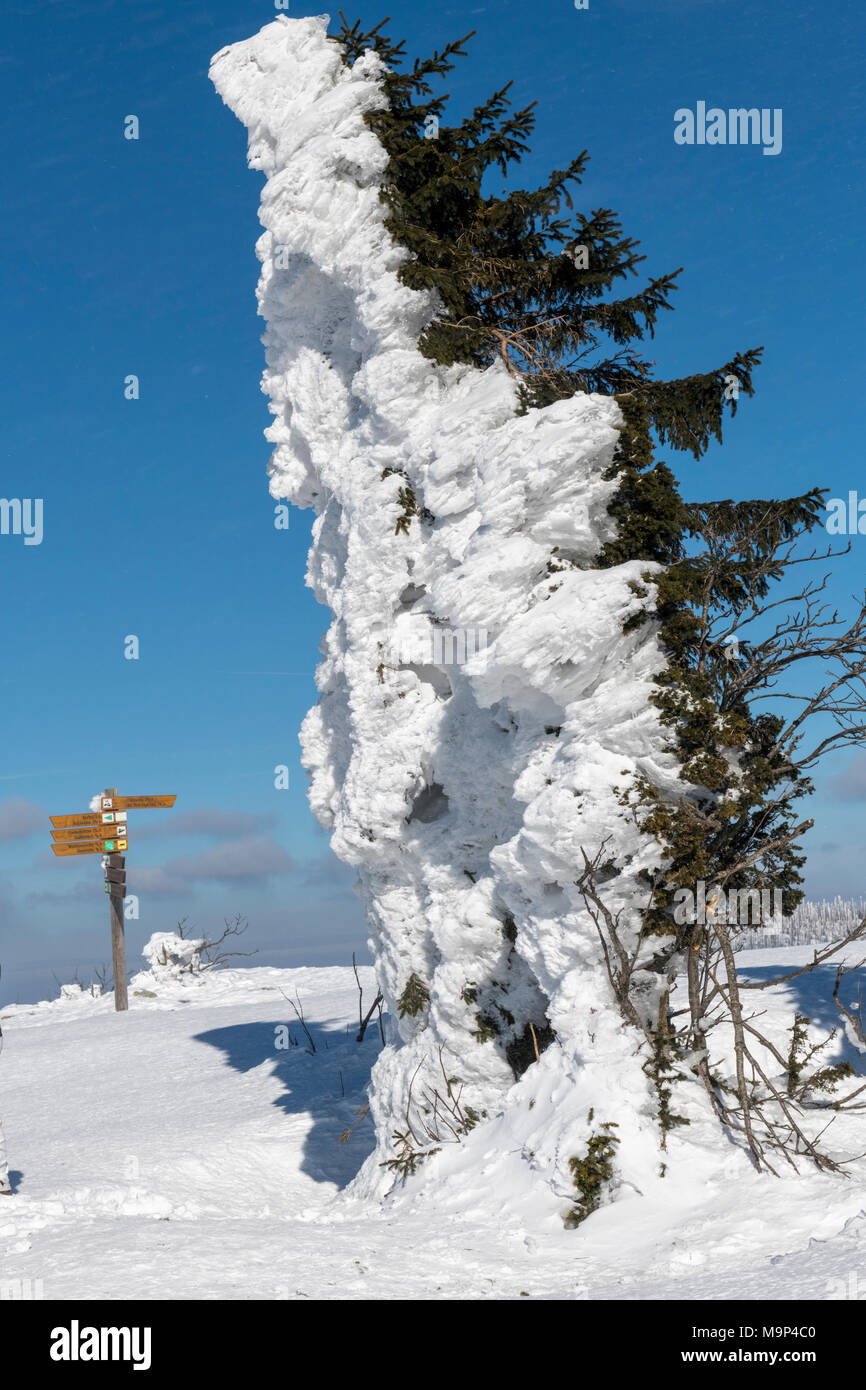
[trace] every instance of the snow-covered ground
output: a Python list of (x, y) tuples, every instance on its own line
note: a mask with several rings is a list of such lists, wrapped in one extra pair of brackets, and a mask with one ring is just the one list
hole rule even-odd
[[(345, 1189), (373, 1146), (370, 1120), (362, 1118), (347, 1143), (339, 1135), (358, 1121), (368, 1073), (382, 1046), (377, 1026), (357, 1045), (358, 993), (350, 969), (230, 970), (186, 983), (142, 975), (133, 980), (129, 1014), (115, 1015), (111, 998), (76, 997), (4, 1010), (0, 1102), (15, 1192), (0, 1201), (0, 1297), (40, 1285), (45, 1298), (146, 1299), (413, 1298), (738, 1299), (866, 1297), (866, 1165), (854, 1164), (847, 1179), (803, 1171), (799, 1177), (756, 1177), (731, 1146), (714, 1152), (687, 1128), (670, 1136), (671, 1173), (641, 1193), (622, 1191), (576, 1231), (563, 1228), (563, 1211), (540, 1183), (534, 1205), (528, 1205), (521, 1185), (505, 1185), (518, 1133), (493, 1120), (472, 1134), (476, 1152), (461, 1171), (458, 1145), (432, 1159), (384, 1204), (355, 1196)], [(778, 995), (832, 1027), (832, 969), (824, 967)], [(749, 971), (770, 971), (812, 958), (810, 947), (752, 952), (740, 962)], [(861, 1119), (840, 1118), (834, 1152), (863, 1150)], [(317, 1050), (313, 1054), (282, 992), (300, 1001)], [(367, 1004), (374, 997), (372, 971), (361, 971)]]

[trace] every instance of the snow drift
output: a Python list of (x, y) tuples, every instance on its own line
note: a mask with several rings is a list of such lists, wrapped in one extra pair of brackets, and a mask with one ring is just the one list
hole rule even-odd
[[(417, 339), (436, 309), (432, 296), (403, 287), (397, 273), (407, 254), (387, 233), (379, 194), (388, 156), (362, 117), (384, 104), (381, 61), (371, 52), (347, 69), (323, 18), (279, 19), (215, 56), (210, 73), (220, 95), (249, 131), (249, 165), (262, 172), (259, 312), (266, 322), (264, 388), (273, 415), (270, 493), (316, 511), (307, 582), (333, 615), (318, 673), (320, 700), (304, 721), (302, 744), (312, 807), (341, 859), (357, 867), (379, 977), (395, 1032), (373, 1071), (371, 1102), (379, 1142), (354, 1187), (365, 1194), (393, 1187), (394, 1132), (418, 1131), (418, 1148), (440, 1148), (406, 1190), (458, 1171), (486, 1174), (478, 1201), (526, 1200), (559, 1212), (572, 1187), (566, 1160), (585, 1151), (594, 1123), (618, 1124), (618, 1192), (642, 1190), (658, 1171), (658, 1128), (637, 1035), (625, 1029), (613, 1002), (593, 924), (575, 883), (583, 858), (602, 847), (616, 869), (605, 888), (611, 908), (636, 925), (647, 891), (639, 876), (660, 863), (660, 847), (627, 816), (618, 794), (638, 772), (660, 787), (675, 787), (677, 768), (649, 697), (653, 675), (665, 665), (652, 621), (624, 636), (623, 621), (652, 601), (638, 581), (652, 567), (643, 562), (595, 569), (599, 547), (616, 532), (607, 508), (617, 483), (606, 478), (622, 422), (615, 400), (586, 394), (516, 417), (515, 384), (504, 368), (439, 367), (418, 353)], [(453, 1134), (437, 1113), (448, 1078), (476, 1126)]]

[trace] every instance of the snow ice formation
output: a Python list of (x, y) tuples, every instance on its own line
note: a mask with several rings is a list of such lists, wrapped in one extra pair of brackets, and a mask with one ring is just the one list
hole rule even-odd
[[(356, 1194), (383, 1192), (394, 1184), (392, 1135), (410, 1120), (422, 1136), (424, 1103), (445, 1091), (442, 1071), (462, 1084), (461, 1102), (484, 1117), (460, 1142), (441, 1124), (441, 1149), (424, 1170), (426, 1185), (466, 1168), (485, 1174), (484, 1190), (495, 1207), (507, 1193), (547, 1204), (573, 1191), (567, 1165), (599, 1123), (618, 1123), (618, 1193), (634, 1192), (658, 1169), (658, 1126), (636, 1035), (623, 1027), (604, 972), (597, 933), (575, 884), (585, 848), (591, 857), (603, 843), (618, 871), (605, 888), (610, 906), (634, 922), (647, 894), (637, 875), (661, 862), (659, 846), (626, 816), (616, 794), (636, 772), (673, 789), (678, 769), (649, 698), (653, 675), (665, 666), (653, 621), (624, 636), (623, 621), (652, 601), (630, 587), (653, 567), (641, 561), (594, 569), (599, 547), (616, 532), (606, 508), (617, 484), (606, 477), (623, 419), (613, 398), (584, 394), (517, 417), (515, 384), (503, 366), (443, 368), (420, 355), (416, 342), (436, 308), (433, 296), (402, 286), (396, 273), (409, 254), (387, 234), (379, 195), (388, 155), (362, 117), (384, 104), (381, 61), (370, 51), (348, 69), (326, 31), (328, 18), (278, 19), (215, 56), (210, 75), (221, 97), (249, 130), (249, 166), (262, 172), (259, 312), (266, 322), (263, 390), (270, 400), (271, 494), (316, 511), (307, 582), (333, 615), (317, 677), (321, 698), (303, 723), (302, 744), (312, 807), (341, 859), (357, 867), (378, 976), (392, 1020), (392, 1036), (374, 1069), (370, 1102), (379, 1142), (355, 1183)], [(527, 1039), (526, 1023), (553, 1042), (517, 1079), (507, 1049)]]

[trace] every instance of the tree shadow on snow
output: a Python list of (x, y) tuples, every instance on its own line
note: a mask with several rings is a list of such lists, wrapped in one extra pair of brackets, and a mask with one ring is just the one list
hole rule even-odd
[[(361, 1044), (356, 1043), (357, 1024), (346, 1030), (345, 1021), (306, 1021), (312, 1045), (297, 1020), (282, 1019), (272, 1022), (254, 1022), (213, 1029), (196, 1035), (196, 1040), (221, 1050), (229, 1066), (244, 1074), (265, 1066), (268, 1075), (276, 1077), (284, 1090), (273, 1103), (288, 1115), (310, 1114), (312, 1125), (304, 1140), (301, 1170), (316, 1181), (333, 1183), (342, 1188), (350, 1182), (374, 1147), (373, 1122), (357, 1113), (366, 1103), (366, 1086), (381, 1047), (378, 1025), (371, 1023)], [(339, 1143), (340, 1135), (352, 1128), (348, 1142)]]
[[(808, 1017), (818, 1033), (829, 1035), (835, 1028), (839, 1045), (838, 1050), (828, 1049), (824, 1057), (815, 1058), (815, 1063), (819, 1068), (830, 1061), (848, 1061), (857, 1073), (866, 1073), (866, 1054), (860, 1052), (847, 1039), (844, 1018), (833, 1002), (833, 991), (838, 965), (831, 961), (789, 981), (780, 987), (789, 992), (792, 1000), (792, 1024), (794, 1010)], [(864, 1023), (866, 1023), (866, 969), (854, 970), (842, 980), (838, 997), (856, 1018), (858, 1010), (857, 995), (860, 988), (864, 1001)], [(790, 968), (781, 965), (743, 966), (742, 971), (744, 978), (762, 982), (774, 979), (787, 973)], [(760, 991), (748, 991), (743, 994), (743, 1003), (762, 1009)], [(760, 1020), (756, 1020), (756, 1026), (760, 1028)]]

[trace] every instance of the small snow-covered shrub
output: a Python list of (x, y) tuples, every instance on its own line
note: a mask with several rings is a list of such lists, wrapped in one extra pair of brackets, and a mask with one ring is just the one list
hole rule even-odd
[[(148, 964), (148, 970), (135, 977), (134, 983), (144, 986), (157, 982), (181, 981), (188, 983), (194, 980), (202, 980), (211, 971), (225, 968), (230, 958), (255, 955), (258, 951), (242, 952), (225, 949), (224, 943), (245, 933), (248, 927), (247, 919), (238, 913), (234, 919), (226, 919), (224, 932), (219, 937), (186, 937), (186, 919), (179, 921), (176, 932), (158, 932), (151, 936), (142, 953)], [(137, 993), (147, 993), (142, 988)]]
[(586, 1220), (588, 1216), (600, 1206), (605, 1188), (609, 1186), (614, 1176), (613, 1162), (620, 1139), (611, 1132), (619, 1126), (614, 1122), (601, 1123), (598, 1133), (591, 1134), (584, 1157), (572, 1157), (568, 1163), (579, 1197), (566, 1220), (566, 1227), (574, 1228)]
[(479, 1113), (470, 1106), (461, 1104), (463, 1084), (458, 1078), (447, 1076), (441, 1046), (437, 1052), (442, 1081), (438, 1086), (423, 1085), (418, 1096), (413, 1094), (414, 1083), (420, 1070), (421, 1063), (410, 1081), (405, 1108), (405, 1128), (396, 1128), (391, 1137), (396, 1156), (381, 1161), (379, 1166), (399, 1176), (404, 1181), (415, 1173), (420, 1163), (440, 1150), (444, 1143), (460, 1143), (487, 1114), (486, 1110)]
[(170, 932), (159, 932), (152, 935), (142, 951), (152, 977), (161, 982), (173, 981), (199, 976), (202, 972), (201, 954), (205, 938), (187, 939)]

